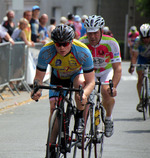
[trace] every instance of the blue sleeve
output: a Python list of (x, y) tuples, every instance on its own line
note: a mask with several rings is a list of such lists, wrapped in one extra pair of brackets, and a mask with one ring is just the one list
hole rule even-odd
[(37, 69), (41, 71), (46, 71), (48, 65), (51, 61), (55, 55), (56, 53), (55, 54), (56, 50), (55, 52), (54, 47), (53, 45), (49, 46), (44, 46), (40, 51), (38, 58)]
[(91, 54), (90, 50), (86, 47), (84, 47), (83, 43), (82, 46), (75, 46), (74, 49), (78, 49), (75, 51), (77, 52), (77, 56), (75, 55), (77, 59), (82, 66), (84, 72), (89, 72), (93, 71), (94, 67), (92, 54)]
[(83, 60), (83, 65), (82, 65), (84, 73), (93, 71), (94, 67), (92, 54), (91, 53), (89, 49), (85, 49), (85, 51), (81, 53), (82, 57), (81, 57)]

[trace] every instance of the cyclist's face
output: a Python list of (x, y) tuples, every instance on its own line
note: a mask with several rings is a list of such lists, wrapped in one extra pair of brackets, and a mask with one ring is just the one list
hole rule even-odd
[(98, 44), (101, 39), (101, 33), (100, 29), (96, 32), (87, 32), (87, 36), (89, 41), (91, 45), (95, 45), (94, 46)]
[(73, 43), (69, 43), (69, 44), (65, 46), (61, 45), (62, 46), (57, 46), (55, 43), (55, 46), (57, 51), (61, 56), (65, 56), (66, 55), (70, 52), (72, 44)]

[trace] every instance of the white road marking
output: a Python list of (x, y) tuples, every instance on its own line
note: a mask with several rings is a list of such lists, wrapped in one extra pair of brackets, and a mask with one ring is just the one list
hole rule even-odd
[(137, 76), (122, 76), (121, 79), (125, 81), (132, 80), (137, 80)]

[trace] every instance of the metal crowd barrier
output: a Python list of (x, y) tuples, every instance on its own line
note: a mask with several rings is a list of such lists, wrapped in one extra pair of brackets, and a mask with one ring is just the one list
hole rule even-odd
[[(30, 88), (26, 81), (27, 72), (28, 60), (28, 55), (31, 48), (33, 50), (31, 51), (36, 51), (38, 48), (38, 53), (42, 46), (44, 46), (40, 43), (36, 43), (35, 46), (36, 47), (29, 47), (23, 42), (15, 42), (15, 45), (12, 46), (9, 42), (0, 44), (0, 88), (2, 88), (6, 86), (8, 87), (13, 95), (15, 95), (15, 94), (10, 86), (10, 82), (19, 95), (20, 94), (16, 86), (17, 85), (13, 83), (18, 81), (21, 82), (25, 89), (29, 92), (32, 90)], [(0, 93), (0, 97), (4, 100), (4, 98)]]

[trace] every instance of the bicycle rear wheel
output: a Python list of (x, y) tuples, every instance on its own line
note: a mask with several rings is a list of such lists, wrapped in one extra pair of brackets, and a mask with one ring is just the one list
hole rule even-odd
[(91, 125), (93, 125), (91, 121), (92, 109), (90, 113), (90, 105), (87, 105), (86, 108), (84, 116), (85, 121), (85, 125), (83, 134), (82, 139), (82, 158), (91, 158), (89, 157), (93, 158), (94, 156), (94, 146), (93, 141), (94, 131), (94, 127)]
[(95, 146), (94, 145), (95, 158), (102, 158), (103, 149), (104, 137), (104, 122), (103, 124), (104, 118), (102, 120), (102, 116), (103, 118), (105, 114), (104, 107), (103, 109), (102, 105), (100, 105), (100, 110), (99, 108), (100, 114), (99, 118), (100, 116), (100, 123), (97, 128), (96, 123), (95, 126), (95, 135), (96, 139), (94, 144)]
[(57, 108), (56, 111), (55, 109), (52, 115), (50, 123), (48, 137), (47, 142), (46, 155), (47, 153), (46, 158), (59, 158), (61, 153), (60, 151), (61, 145), (61, 129), (62, 129), (60, 124), (60, 120), (59, 111)]
[(142, 99), (143, 113), (143, 119), (146, 120), (147, 118), (147, 114), (148, 100), (148, 84), (147, 86), (148, 82), (148, 79), (146, 78), (144, 78), (144, 80), (141, 90), (142, 94), (142, 98), (140, 99)]

